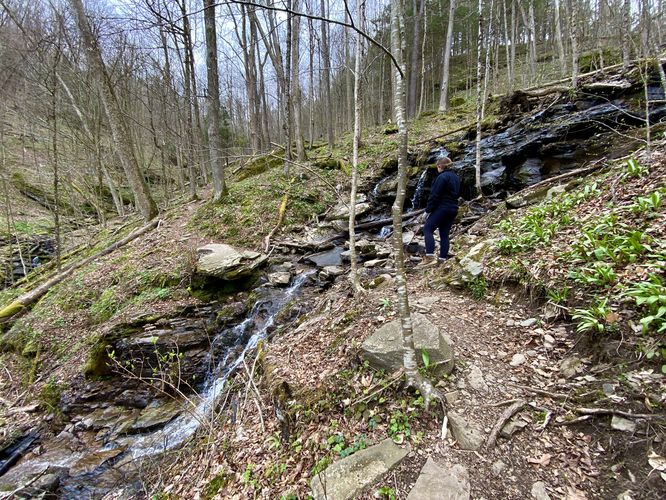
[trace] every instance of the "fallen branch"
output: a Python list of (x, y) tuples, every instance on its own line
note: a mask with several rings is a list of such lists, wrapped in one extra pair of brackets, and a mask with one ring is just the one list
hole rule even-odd
[(279, 229), (283, 222), (285, 216), (287, 205), (289, 198), (289, 191), (293, 183), (295, 178), (292, 178), (290, 182), (286, 192), (284, 194), (278, 210), (278, 219), (275, 226), (271, 230), (265, 238), (264, 242), (265, 244), (265, 252), (268, 252), (270, 247), (270, 241), (274, 234)]
[(470, 128), (474, 126), (474, 123), (470, 123), (458, 128), (436, 136), (427, 139), (413, 144), (415, 146), (421, 145), (456, 133)]
[(493, 448), (496, 444), (496, 441), (502, 429), (511, 418), (521, 409), (525, 406), (526, 402), (525, 400), (518, 400), (504, 411), (493, 428), (486, 442), (486, 448), (489, 450)]
[(640, 418), (644, 419), (661, 418), (666, 418), (666, 415), (648, 414), (636, 414), (619, 410), (610, 409), (602, 408), (575, 408), (574, 410), (575, 412), (583, 415), (600, 416), (615, 415), (624, 417), (629, 418)]
[(517, 388), (522, 390), (549, 397), (553, 399), (559, 399), (566, 400), (570, 399), (570, 395), (559, 393), (555, 393), (548, 391), (534, 388), (526, 386), (508, 383), (507, 385), (511, 387)]
[(160, 221), (156, 219), (146, 225), (129, 234), (129, 235), (91, 256), (69, 266), (53, 277), (35, 288), (31, 291), (21, 296), (0, 310), (0, 323), (8, 321), (12, 317), (21, 312), (41, 299), (53, 286), (58, 284), (73, 274), (74, 271), (107, 254), (129, 243), (138, 237), (153, 229)]
[(353, 402), (352, 402), (350, 406), (354, 406), (360, 404), (369, 400), (376, 395), (380, 393), (391, 386), (397, 381), (401, 379), (404, 372), (404, 368), (400, 368), (394, 372), (386, 383), (382, 380), (369, 389), (369, 390), (380, 385), (382, 386), (378, 389), (359, 399)]

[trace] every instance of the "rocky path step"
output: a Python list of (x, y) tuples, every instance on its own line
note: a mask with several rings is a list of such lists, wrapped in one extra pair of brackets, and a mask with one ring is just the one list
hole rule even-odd
[(442, 467), (430, 457), (426, 462), (420, 473), (414, 486), (407, 497), (407, 500), (469, 500), (470, 496), (470, 488), (469, 475), (467, 470), (464, 466), (457, 464), (449, 468)]
[(354, 498), (365, 489), (373, 484), (382, 476), (398, 464), (412, 451), (409, 445), (403, 448), (395, 444), (391, 439), (387, 438), (378, 444), (356, 453), (332, 464), (312, 480), (311, 487), (314, 500), (345, 500)]

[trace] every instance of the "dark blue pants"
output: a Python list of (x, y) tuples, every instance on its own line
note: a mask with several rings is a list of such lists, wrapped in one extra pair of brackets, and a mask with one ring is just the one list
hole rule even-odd
[(449, 254), (449, 234), (457, 214), (457, 208), (442, 207), (435, 210), (427, 219), (423, 229), (425, 241), (426, 254), (434, 254), (435, 242), (433, 232), (438, 228), (440, 237), (440, 258), (447, 258)]

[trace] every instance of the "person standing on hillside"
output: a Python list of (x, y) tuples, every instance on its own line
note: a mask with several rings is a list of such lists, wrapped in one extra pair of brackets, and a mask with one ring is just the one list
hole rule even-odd
[(425, 211), (426, 215), (425, 223), (423, 228), (426, 252), (424, 263), (435, 262), (435, 246), (434, 231), (438, 228), (440, 236), (440, 250), (438, 260), (443, 261), (452, 257), (449, 253), (449, 234), (458, 211), (458, 201), (460, 190), (460, 181), (458, 177), (450, 168), (452, 162), (447, 156), (437, 161), (436, 166), (439, 173), (432, 186)]

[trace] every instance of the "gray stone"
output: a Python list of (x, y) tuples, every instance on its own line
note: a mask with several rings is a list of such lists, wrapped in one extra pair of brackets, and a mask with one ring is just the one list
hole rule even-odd
[(570, 357), (563, 360), (560, 365), (560, 373), (566, 378), (570, 378), (576, 375), (581, 364), (580, 358), (574, 357)]
[(526, 357), (524, 354), (520, 353), (515, 353), (517, 354), (514, 354), (510, 362), (510, 366), (514, 367), (518, 367), (526, 362)]
[(530, 318), (520, 322), (520, 326), (523, 327), (527, 328), (532, 326), (536, 324), (537, 323), (537, 319), (535, 318)]
[(408, 495), (406, 500), (466, 500), (470, 498), (470, 488), (469, 475), (467, 470), (464, 466), (457, 464), (449, 468), (440, 467), (432, 458), (428, 458), (414, 486)]
[(536, 481), (532, 486), (531, 491), (531, 495), (534, 500), (550, 500), (550, 497), (546, 490), (545, 484), (541, 481)]
[(322, 472), (314, 477), (311, 482), (312, 495), (315, 500), (344, 500), (356, 497), (365, 489), (373, 484), (383, 475), (405, 458), (411, 450), (409, 444), (403, 449), (388, 438), (378, 444), (357, 452), (332, 464)]
[(485, 439), (484, 433), (473, 424), (469, 422), (461, 415), (457, 413), (452, 412), (448, 414), (451, 431), (461, 449), (477, 451), (481, 447)]
[(511, 437), (515, 433), (521, 430), (527, 426), (526, 422), (520, 419), (513, 419), (507, 423), (501, 430), (501, 435), (507, 439)]
[[(428, 353), (430, 365), (439, 375), (450, 373), (453, 368), (453, 353), (450, 339), (440, 332), (438, 328), (423, 315), (415, 312), (412, 316), (414, 339), (414, 343), (417, 353), (417, 362), (421, 362), (421, 351), (424, 350)], [(403, 366), (403, 344), (401, 323), (399, 318), (382, 326), (362, 344), (362, 354), (371, 364), (379, 368), (392, 372)]]
[(491, 240), (485, 240), (477, 244), (460, 260), (461, 274), (461, 279), (464, 281), (470, 281), (482, 275), (484, 268), (483, 261), (487, 252), (493, 248), (495, 240), (489, 239)]
[[(348, 219), (350, 214), (350, 208), (348, 203), (341, 203), (334, 208), (326, 216), (328, 220), (341, 220)], [(364, 214), (369, 211), (371, 207), (370, 204), (365, 201), (365, 194), (359, 194), (355, 208), (355, 213), (357, 217)]]
[(344, 269), (338, 266), (326, 266), (321, 270), (319, 274), (319, 278), (324, 281), (334, 280), (333, 279), (344, 274)]
[(468, 382), (471, 387), (476, 390), (480, 392), (488, 392), (488, 387), (484, 379), (483, 373), (479, 367), (473, 364), (467, 377)]
[(460, 395), (459, 391), (452, 391), (444, 394), (447, 404), (451, 405), (452, 406), (456, 404), (456, 403), (459, 399)]
[(272, 273), (268, 275), (269, 283), (274, 286), (286, 286), (289, 284), (291, 277), (291, 273), (284, 271)]
[(636, 425), (633, 421), (614, 415), (611, 420), (611, 428), (616, 430), (633, 433), (636, 429)]
[(197, 272), (204, 275), (211, 276), (226, 280), (234, 280), (252, 275), (266, 260), (268, 256), (253, 251), (245, 250), (238, 250), (229, 245), (223, 244), (210, 244), (196, 250), (198, 254)]
[(330, 250), (325, 251), (310, 255), (305, 259), (320, 267), (333, 266), (337, 266), (342, 263), (342, 259), (341, 255), (343, 251), (342, 247), (337, 247)]
[(495, 476), (499, 476), (500, 475), (506, 470), (507, 466), (502, 460), (497, 460), (492, 464), (491, 468), (492, 472)]
[(615, 387), (613, 384), (609, 383), (604, 383), (603, 382), (602, 387), (604, 394), (608, 396), (611, 395), (615, 394)]
[(376, 267), (382, 264), (386, 263), (387, 259), (383, 258), (384, 259), (374, 259), (364, 262), (364, 266), (365, 268), (369, 268)]

